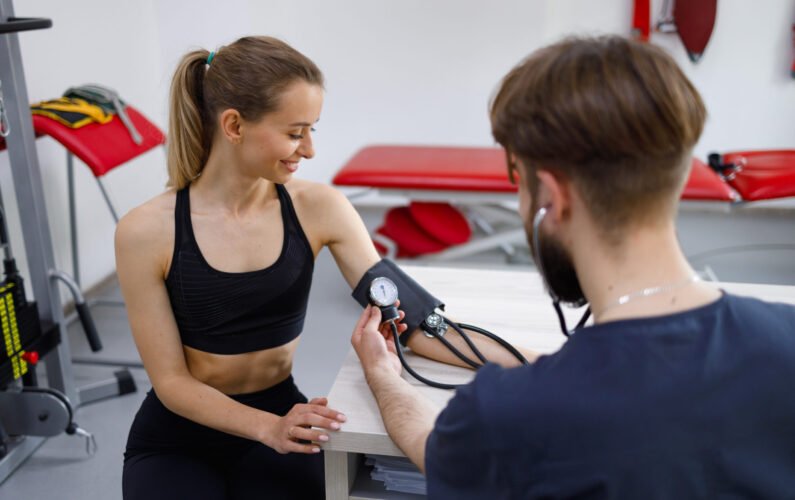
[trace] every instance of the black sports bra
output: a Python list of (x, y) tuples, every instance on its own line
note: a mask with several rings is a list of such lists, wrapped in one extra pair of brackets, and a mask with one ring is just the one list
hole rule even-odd
[(205, 260), (196, 242), (191, 222), (190, 211), (189, 186), (177, 191), (175, 211), (175, 246), (171, 266), (165, 283), (183, 344), (202, 351), (220, 354), (237, 354), (271, 348), (285, 344), (299, 336), (303, 327), (314, 265), (313, 251), (300, 225), (287, 190), (283, 185), (276, 184), (281, 209), (284, 231), (282, 250), (276, 262), (266, 268), (250, 272), (230, 273), (214, 269)]

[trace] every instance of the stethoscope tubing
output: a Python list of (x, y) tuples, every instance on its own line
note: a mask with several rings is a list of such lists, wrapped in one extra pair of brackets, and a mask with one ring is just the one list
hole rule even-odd
[[(433, 331), (429, 332), (454, 354), (458, 358), (476, 370), (489, 362), (464, 331), (466, 329), (490, 338), (502, 346), (518, 359), (523, 364), (529, 364), (528, 360), (514, 347), (502, 338), (491, 332), (482, 328), (467, 324), (458, 324), (449, 320), (448, 318), (444, 318), (445, 322), (459, 333), (469, 347), (483, 364), (479, 364), (465, 355), (447, 340)], [(453, 390), (463, 386), (463, 384), (448, 384), (431, 380), (417, 373), (408, 363), (405, 358), (402, 345), (399, 340), (397, 326), (394, 321), (389, 321), (397, 354), (402, 366), (412, 377), (429, 386), (442, 389)]]

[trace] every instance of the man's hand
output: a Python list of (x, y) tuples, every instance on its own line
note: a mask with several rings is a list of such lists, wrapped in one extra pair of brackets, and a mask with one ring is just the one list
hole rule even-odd
[[(425, 445), (438, 410), (413, 387), (400, 377), (401, 365), (395, 347), (393, 333), (389, 324), (381, 325), (381, 313), (379, 308), (369, 305), (362, 314), (352, 335), (351, 342), (361, 362), (368, 383), (379, 407), (388, 434), (407, 457), (423, 471)], [(398, 335), (407, 329), (406, 325), (398, 323)], [(405, 316), (401, 311), (400, 320)]]
[[(401, 371), (401, 364), (396, 351), (391, 327), (388, 323), (381, 326), (381, 312), (379, 308), (368, 305), (364, 310), (357, 323), (352, 335), (351, 342), (360, 360), (367, 379), (380, 370), (385, 370), (386, 373), (399, 375)], [(401, 323), (397, 323), (399, 334), (405, 331), (407, 326)], [(401, 310), (400, 319), (402, 320), (405, 315)]]

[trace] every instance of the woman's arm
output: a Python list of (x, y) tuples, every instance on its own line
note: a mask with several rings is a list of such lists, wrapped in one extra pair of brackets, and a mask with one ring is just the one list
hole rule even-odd
[(173, 215), (163, 217), (156, 207), (144, 205), (132, 211), (119, 222), (115, 238), (117, 271), (134, 339), (152, 385), (158, 397), (171, 411), (200, 424), (234, 435), (261, 442), (282, 453), (291, 452), (315, 453), (317, 444), (301, 444), (296, 441), (302, 439), (320, 442), (323, 432), (301, 426), (312, 426), (330, 429), (338, 428), (341, 415), (325, 406), (325, 400), (312, 400), (316, 404), (297, 405), (284, 417), (261, 411), (237, 402), (210, 386), (194, 378), (189, 372), (164, 281), (173, 246)]
[[(418, 329), (409, 337), (407, 345), (415, 353), (450, 364), (467, 368), (472, 367), (462, 361), (436, 339), (427, 337), (422, 330)], [(521, 362), (507, 350), (494, 341), (477, 333), (464, 331), (487, 360), (505, 367), (519, 366)], [(453, 328), (449, 327), (443, 337), (461, 352), (474, 361), (480, 363), (479, 360), (459, 334)], [(522, 349), (516, 348), (530, 363), (534, 362), (539, 355), (532, 351)]]
[[(349, 285), (354, 288), (367, 270), (380, 260), (379, 256), (360, 216), (344, 195), (330, 186), (318, 185), (319, 196), (313, 198), (319, 200), (318, 207), (314, 213), (325, 221), (321, 227), (326, 228), (325, 242)], [(457, 366), (470, 367), (454, 355), (436, 339), (426, 337), (422, 331), (417, 330), (409, 337), (408, 346), (415, 352), (423, 356)], [(487, 359), (506, 367), (519, 365), (519, 360), (494, 341), (474, 333), (469, 336)], [(477, 358), (455, 330), (449, 327), (444, 337), (463, 353), (477, 362)], [(536, 353), (526, 351), (522, 352), (531, 363), (537, 357)]]

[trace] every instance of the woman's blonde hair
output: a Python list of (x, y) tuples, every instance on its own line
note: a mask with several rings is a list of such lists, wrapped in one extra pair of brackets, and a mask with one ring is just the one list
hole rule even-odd
[(168, 186), (181, 189), (199, 176), (209, 156), (218, 113), (226, 109), (236, 109), (246, 121), (255, 121), (277, 108), (279, 96), (292, 83), (299, 80), (323, 86), (323, 74), (310, 59), (280, 40), (270, 37), (258, 36), (242, 38), (210, 55), (208, 50), (195, 50), (185, 55), (179, 63), (172, 80), (170, 95), (168, 157)]

